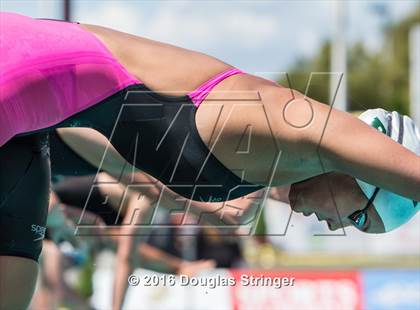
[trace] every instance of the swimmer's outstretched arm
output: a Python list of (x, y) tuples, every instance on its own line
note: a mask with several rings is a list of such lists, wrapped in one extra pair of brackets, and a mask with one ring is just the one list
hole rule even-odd
[[(312, 166), (309, 170), (314, 171), (314, 175), (335, 171), (341, 172), (414, 200), (420, 201), (420, 157), (378, 131), (372, 128), (360, 120), (348, 113), (333, 109), (329, 106), (308, 98), (297, 92), (289, 89), (272, 86), (262, 92), (264, 105), (268, 112), (268, 116), (273, 124), (276, 137), (280, 143), (289, 151), (300, 157), (311, 158), (316, 160), (309, 160)], [(299, 124), (308, 122), (307, 126), (300, 128), (290, 125), (294, 123)], [(296, 99), (290, 104), (292, 91)]]

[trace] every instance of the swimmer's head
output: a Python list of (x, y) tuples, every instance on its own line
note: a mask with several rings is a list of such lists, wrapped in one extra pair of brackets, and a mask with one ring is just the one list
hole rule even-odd
[[(359, 186), (367, 198), (371, 200), (374, 207), (384, 225), (385, 232), (391, 231), (403, 225), (416, 215), (420, 208), (420, 203), (393, 193), (386, 190), (377, 188), (374, 186), (360, 180), (356, 180)], [(405, 147), (420, 156), (420, 131), (411, 118), (401, 115), (396, 112), (388, 112), (382, 109), (373, 109), (366, 111), (359, 116), (361, 120), (385, 134)], [(362, 211), (351, 216), (356, 227), (363, 224), (365, 216)]]
[[(376, 187), (347, 175), (334, 172), (318, 176), (292, 185), (289, 194), (290, 205), (294, 211), (308, 215), (315, 214), (320, 221), (325, 220), (332, 231), (347, 226), (354, 226), (360, 230), (369, 233), (384, 233), (395, 229), (409, 221), (419, 211), (420, 203), (411, 200), (382, 189), (376, 189)], [(366, 111), (360, 115), (360, 119), (389, 136), (420, 156), (420, 131), (409, 117), (400, 115), (396, 112), (390, 112), (380, 109)]]
[[(320, 175), (292, 185), (289, 194), (290, 205), (295, 212), (301, 213), (306, 216), (315, 215), (319, 221), (325, 221), (330, 230), (334, 230), (341, 229), (348, 226), (354, 226), (350, 216), (368, 204), (368, 200), (354, 178), (348, 175), (340, 173), (333, 172)], [(369, 233), (381, 233), (385, 232), (384, 224), (378, 214), (374, 207), (370, 207), (365, 210), (365, 221), (359, 230)]]

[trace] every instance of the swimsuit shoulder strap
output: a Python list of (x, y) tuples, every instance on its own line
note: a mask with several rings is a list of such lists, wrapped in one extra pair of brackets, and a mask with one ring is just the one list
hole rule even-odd
[(244, 72), (236, 68), (230, 68), (230, 69), (223, 71), (204, 83), (195, 90), (189, 93), (188, 95), (192, 101), (194, 105), (194, 106), (198, 108), (199, 106), (206, 97), (215, 86), (225, 79), (233, 75), (234, 75), (242, 73)]

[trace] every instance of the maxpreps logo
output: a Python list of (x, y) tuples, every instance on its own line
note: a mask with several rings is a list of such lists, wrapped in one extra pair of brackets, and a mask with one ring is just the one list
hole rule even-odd
[(46, 228), (35, 224), (32, 224), (31, 226), (31, 230), (36, 236), (36, 238), (32, 241), (37, 242), (35, 241), (43, 240), (45, 237)]

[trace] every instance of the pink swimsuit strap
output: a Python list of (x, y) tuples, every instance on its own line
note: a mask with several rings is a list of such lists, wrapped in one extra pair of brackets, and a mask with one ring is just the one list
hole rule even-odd
[(202, 102), (208, 95), (212, 89), (222, 81), (231, 76), (234, 75), (243, 73), (244, 72), (236, 68), (231, 68), (220, 73), (204, 83), (195, 90), (189, 93), (188, 95), (192, 101), (194, 105), (197, 109)]

